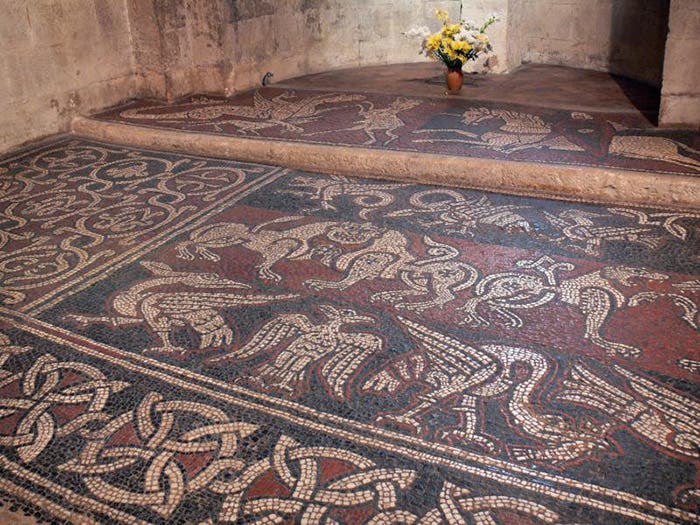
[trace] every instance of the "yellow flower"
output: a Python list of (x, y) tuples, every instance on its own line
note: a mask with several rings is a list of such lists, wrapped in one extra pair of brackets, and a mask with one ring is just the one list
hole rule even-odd
[(451, 37), (460, 32), (461, 28), (460, 24), (447, 24), (442, 27), (441, 33), (446, 36)]
[(450, 60), (455, 60), (459, 58), (458, 54), (457, 53), (453, 48), (449, 47), (443, 47), (443, 52), (447, 55)]
[(439, 32), (428, 37), (426, 41), (426, 46), (428, 50), (434, 51), (438, 49), (440, 47), (441, 43), (441, 34), (440, 36)]
[(445, 24), (447, 23), (449, 19), (449, 15), (446, 11), (438, 9), (436, 12), (436, 16), (438, 20), (439, 20)]
[(451, 45), (452, 49), (458, 52), (462, 53), (466, 55), (472, 48), (472, 47), (468, 42), (464, 41), (454, 41)]

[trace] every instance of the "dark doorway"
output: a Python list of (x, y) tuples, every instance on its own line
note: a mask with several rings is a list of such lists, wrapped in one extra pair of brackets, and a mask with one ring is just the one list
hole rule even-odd
[[(630, 100), (654, 125), (658, 125), (658, 118), (664, 59), (670, 7), (670, 0), (618, 0), (613, 2), (610, 53), (609, 59), (611, 72), (618, 76), (616, 80)], [(628, 79), (641, 82), (641, 85)]]

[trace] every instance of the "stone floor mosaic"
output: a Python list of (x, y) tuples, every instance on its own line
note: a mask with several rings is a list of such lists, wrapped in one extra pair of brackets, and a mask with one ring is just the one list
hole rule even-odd
[(700, 174), (700, 132), (653, 129), (641, 115), (625, 113), (591, 113), (447, 98), (433, 98), (276, 88), (266, 88), (232, 97), (195, 96), (171, 104), (157, 101), (140, 100), (98, 115), (97, 119), (144, 126), (258, 139), (441, 154), (539, 163), (605, 167), (659, 173)]
[(669, 210), (592, 206), (443, 188), (317, 175), (257, 165), (140, 150), (67, 137), (0, 163), (0, 494), (45, 521), (123, 523), (466, 523), (470, 524), (693, 523), (700, 521), (700, 404), (698, 384), (700, 369), (700, 215)]

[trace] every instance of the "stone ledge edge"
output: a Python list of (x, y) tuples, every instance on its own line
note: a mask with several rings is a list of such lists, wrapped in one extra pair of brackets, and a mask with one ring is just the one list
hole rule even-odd
[(76, 116), (71, 125), (73, 135), (124, 145), (184, 154), (189, 154), (279, 166), (312, 172), (390, 180), (399, 182), (444, 185), (518, 195), (587, 203), (662, 207), (687, 210), (700, 210), (700, 177), (622, 170), (608, 168), (559, 165), (452, 156), (429, 153), (409, 152), (291, 142), (260, 140), (168, 129), (155, 129)]

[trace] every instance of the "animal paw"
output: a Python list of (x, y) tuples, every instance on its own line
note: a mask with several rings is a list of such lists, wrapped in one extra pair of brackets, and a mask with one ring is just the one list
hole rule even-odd
[(515, 460), (519, 462), (530, 462), (539, 460), (536, 453), (535, 453), (530, 449), (522, 447), (514, 447), (510, 449), (510, 456)]
[(379, 292), (372, 294), (370, 298), (372, 302), (377, 301), (393, 302), (403, 298), (403, 293), (396, 291), (386, 291), (384, 292)]
[(608, 357), (618, 357), (637, 358), (642, 353), (639, 349), (622, 343), (612, 342), (598, 338), (591, 338), (592, 342), (604, 349), (605, 352)]
[(259, 277), (263, 279), (272, 281), (277, 282), (281, 281), (281, 276), (275, 273), (268, 268), (264, 267), (258, 268), (258, 273)]
[(431, 303), (427, 304), (428, 303), (410, 303), (404, 302), (402, 303), (398, 303), (394, 306), (397, 308), (402, 309), (418, 313), (421, 313), (426, 310), (430, 308), (437, 306)]
[(224, 344), (229, 345), (233, 342), (233, 332), (228, 326), (223, 326), (213, 331), (202, 335), (200, 346), (200, 350), (206, 348), (220, 346)]
[(467, 325), (474, 328), (481, 327), (488, 327), (491, 323), (479, 315), (475, 313), (468, 313), (463, 320), (458, 323), (461, 325)]

